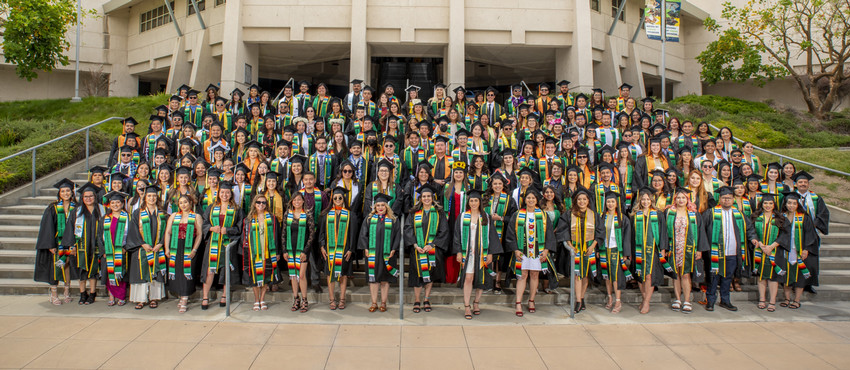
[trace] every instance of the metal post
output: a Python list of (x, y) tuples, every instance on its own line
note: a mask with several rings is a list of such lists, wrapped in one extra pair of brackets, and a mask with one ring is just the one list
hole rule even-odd
[(202, 17), (196, 0), (190, 0), (191, 3), (198, 18), (200, 25), (202, 29), (206, 29), (206, 27)]
[(666, 41), (666, 17), (667, 13), (666, 0), (662, 0), (661, 5), (661, 64), (660, 68), (661, 82), (661, 101), (662, 103), (666, 102), (666, 53), (665, 49)]
[(224, 293), (226, 297), (226, 317), (229, 317), (231, 314), (231, 302), (232, 298), (231, 283), (231, 249), (234, 245), (235, 241), (230, 243), (229, 243), (225, 249), (226, 256), (225, 257), (225, 275), (226, 280), (224, 289)]
[(631, 43), (635, 42), (639, 34), (641, 29), (644, 27), (645, 23), (645, 14), (643, 11), (640, 16), (640, 20), (638, 25), (631, 39)]
[(90, 129), (86, 128), (85, 141), (86, 160), (86, 164), (85, 168), (87, 172), (90, 167), (89, 161), (90, 157)]
[(33, 149), (32, 152), (31, 177), (32, 175), (32, 197), (36, 197), (36, 149)]
[(620, 0), (620, 3), (616, 14), (614, 18), (607, 34), (610, 36), (613, 32), (617, 24), (624, 9), (625, 3), (626, 5), (626, 0)]
[[(399, 241), (400, 248), (399, 249), (399, 319), (402, 320), (404, 319), (404, 310), (403, 306), (404, 300), (404, 260), (404, 252), (403, 237), (401, 237)], [(403, 230), (404, 221), (404, 217), (402, 214), (398, 219), (401, 224), (401, 229)]]
[(169, 0), (164, 0), (165, 5), (168, 11), (169, 15), (178, 35), (178, 37), (182, 37), (184, 35), (183, 34), (178, 24), (172, 8), (170, 2), (169, 4)]
[(80, 62), (81, 24), (80, 20), (81, 14), (81, 0), (77, 0), (77, 9), (76, 20), (77, 26), (75, 51), (76, 49), (75, 74), (75, 94), (71, 101), (72, 103), (81, 102), (81, 99), (79, 93), (79, 83), (80, 79), (79, 60)]
[(574, 306), (575, 308), (576, 294), (576, 290), (581, 288), (576, 286), (575, 273), (575, 250), (569, 247), (565, 241), (564, 246), (570, 253), (570, 280), (571, 288), (569, 310), (571, 320), (574, 319), (575, 315)]

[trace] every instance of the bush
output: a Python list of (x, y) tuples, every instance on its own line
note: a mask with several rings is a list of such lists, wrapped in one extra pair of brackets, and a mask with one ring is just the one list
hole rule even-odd
[(746, 112), (773, 112), (774, 110), (764, 103), (748, 101), (735, 98), (711, 95), (686, 95), (675, 99), (670, 102), (672, 104), (694, 104), (712, 108), (726, 113), (735, 114)]

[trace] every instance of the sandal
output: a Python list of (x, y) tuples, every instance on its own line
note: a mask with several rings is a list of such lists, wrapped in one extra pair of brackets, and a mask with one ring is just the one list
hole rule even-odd
[(466, 310), (464, 315), (465, 319), (470, 320), (473, 318), (473, 315), (469, 313), (466, 313), (470, 311), (470, 305), (464, 305), (464, 306)]
[(780, 302), (780, 306), (783, 307), (788, 307), (790, 302), (790, 300), (789, 299), (785, 299), (781, 304)]
[(428, 298), (427, 297), (424, 301), (423, 306), (424, 311), (427, 312), (431, 312), (432, 309), (431, 304)]
[(118, 306), (122, 306), (126, 305), (126, 300), (122, 299), (119, 299), (117, 303)]
[(137, 310), (140, 310), (144, 308), (145, 304), (145, 302), (139, 302), (139, 304), (138, 302), (134, 308)]
[(605, 306), (606, 309), (611, 309), (613, 304), (613, 296), (610, 294), (608, 294), (607, 297), (607, 302)]
[(291, 311), (294, 312), (298, 310), (300, 306), (300, 297), (295, 297), (294, 300), (293, 304), (291, 307)]
[(472, 310), (473, 315), (480, 315), (481, 313), (480, 307), (480, 302), (478, 301), (473, 301), (473, 312)]
[(260, 311), (260, 302), (254, 302), (252, 310), (255, 311)]
[(207, 310), (209, 307), (209, 298), (203, 298), (202, 300), (202, 304), (201, 306), (202, 310)]
[[(529, 300), (528, 303), (528, 312), (531, 313), (535, 313), (536, 311), (536, 305), (534, 301), (535, 300)], [(532, 306), (533, 305), (535, 306)]]
[(691, 303), (686, 301), (685, 303), (684, 301), (682, 308), (682, 312), (687, 314), (692, 312), (692, 307)]
[(765, 309), (766, 307), (766, 301), (762, 300), (759, 300), (757, 306), (758, 309)]
[(88, 299), (88, 293), (86, 292), (81, 292), (80, 295), (80, 299), (78, 303), (80, 305), (85, 305)]
[(336, 310), (337, 308), (337, 304), (335, 300), (331, 300), (329, 303), (329, 308), (332, 310)]
[(70, 288), (69, 286), (65, 286), (64, 293), (63, 295), (64, 297), (63, 303), (70, 303), (72, 300), (70, 294)]
[(413, 309), (412, 309), (414, 313), (419, 313), (421, 310), (420, 306), (420, 302), (416, 301), (418, 302), (414, 302), (413, 307)]
[[(301, 301), (300, 313), (306, 313), (309, 309), (309, 305), (307, 300), (306, 298)], [(263, 305), (265, 305), (265, 302), (262, 302)], [(268, 307), (264, 308), (267, 309), (267, 308)]]
[(338, 305), (338, 309), (340, 310), (344, 310), (346, 306), (346, 300), (342, 298), (339, 301)]
[[(268, 306), (266, 302), (265, 301), (261, 301), (260, 304), (260, 309), (263, 310), (268, 310)], [(304, 302), (305, 306), (306, 304), (306, 299)], [(303, 310), (302, 312), (304, 312)]]
[(219, 306), (222, 307), (227, 307), (226, 296), (222, 296), (221, 300), (220, 298)]
[(516, 305), (518, 308), (515, 313), (517, 317), (523, 317), (524, 314), (522, 310), (522, 306), (521, 302), (516, 302)]
[(671, 309), (674, 311), (679, 311), (681, 308), (681, 301), (679, 300), (674, 300), (671, 305)]
[(789, 309), (797, 309), (801, 307), (802, 306), (800, 301), (792, 301), (788, 306)]
[(112, 298), (111, 297), (108, 301), (107, 306), (112, 307), (113, 305), (114, 307), (116, 303), (114, 299)]
[(180, 298), (180, 300), (178, 302), (178, 312), (180, 313), (184, 313), (187, 311), (188, 307), (188, 298)]
[(93, 304), (95, 301), (97, 294), (96, 292), (92, 292), (87, 294), (87, 300), (85, 304), (88, 305)]
[(152, 309), (156, 309), (158, 306), (158, 301), (156, 300), (152, 300), (149, 305), (150, 308)]
[(621, 301), (620, 299), (616, 299), (611, 312), (615, 314), (620, 312), (620, 311), (622, 307)]
[(368, 311), (371, 313), (375, 312), (378, 308), (377, 303), (375, 303), (373, 302), (369, 308)]
[(57, 288), (55, 287), (50, 287), (49, 290), (49, 302), (54, 305), (58, 305), (57, 306), (62, 304), (62, 301), (58, 298), (57, 294)]
[(776, 310), (775, 303), (768, 303), (766, 311), (769, 312), (774, 312)]
[(387, 304), (386, 302), (382, 302), (380, 308), (379, 306), (379, 311), (382, 312), (386, 312), (387, 310)]

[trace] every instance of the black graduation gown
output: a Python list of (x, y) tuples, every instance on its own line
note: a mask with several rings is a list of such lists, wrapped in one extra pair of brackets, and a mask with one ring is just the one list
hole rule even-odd
[[(349, 210), (348, 230), (345, 238), (347, 238), (343, 252), (343, 258), (341, 266), (341, 276), (351, 277), (354, 273), (353, 267), (353, 263), (356, 259), (356, 244), (358, 241), (359, 231), (359, 218), (356, 213)], [(319, 221), (319, 237), (318, 245), (320, 249), (325, 248), (328, 254), (328, 259), (330, 259), (330, 254), (334, 252), (328, 249), (327, 245), (328, 241), (327, 228), (327, 212), (324, 211)], [(331, 276), (333, 268), (326, 259), (325, 268), (325, 273)], [(346, 252), (352, 252), (351, 256), (347, 261), (345, 257)]]
[[(505, 230), (503, 236), (504, 240), (503, 247), (503, 252), (511, 253), (509, 262), (508, 263), (508, 279), (512, 279), (513, 272), (513, 262), (515, 258), (512, 253), (519, 249), (518, 248), (517, 233), (515, 224), (517, 215), (520, 211), (520, 210), (511, 215), (505, 226)], [(556, 254), (560, 237), (556, 241), (554, 222), (548, 218), (544, 211), (544, 216), (546, 219), (546, 228), (545, 235), (546, 239), (544, 244), (544, 248), (549, 251), (549, 255), (552, 256)], [(552, 264), (552, 260), (550, 259), (549, 263)], [(544, 278), (544, 275), (539, 278)]]
[[(100, 224), (100, 211), (97, 204), (94, 206), (95, 214), (90, 213), (85, 205), (81, 205), (69, 216), (67, 225), (62, 240), (62, 244), (69, 247), (76, 245), (77, 249), (75, 254), (69, 260), (70, 266), (71, 279), (78, 280), (94, 279), (98, 277), (100, 266), (98, 259), (99, 248), (102, 243), (102, 238), (98, 238), (98, 229), (102, 227)], [(78, 245), (75, 234), (75, 228), (77, 217), (84, 217), (83, 230), (83, 234)]]
[[(621, 247), (622, 253), (619, 257), (624, 259), (629, 258), (628, 262), (625, 263), (630, 267), (633, 248), (631, 234), (632, 233), (630, 219), (621, 215), (618, 219), (619, 227), (622, 232), (622, 245)], [(620, 261), (612, 260), (612, 254), (609, 252), (607, 263), (611, 272), (616, 271), (616, 276), (609, 275), (609, 279), (616, 284), (618, 290), (622, 290), (626, 289), (626, 279), (625, 274), (620, 265)], [(605, 223), (606, 216), (604, 213), (599, 219), (601, 223), (602, 240), (597, 247), (597, 252), (607, 247), (605, 243), (607, 236), (607, 231)], [(602, 268), (600, 261), (599, 253), (597, 253), (598, 271), (597, 278), (599, 282), (604, 283)], [(617, 250), (613, 248), (609, 250)]]
[[(395, 189), (395, 197), (391, 204), (391, 208), (394, 215), (399, 216), (403, 214), (404, 205), (404, 193), (402, 188), (398, 185), (392, 184)], [(373, 204), (372, 183), (365, 186), (361, 194), (363, 195), (363, 214), (367, 214), (371, 212)]]
[[(100, 263), (101, 267), (100, 268), (103, 273), (100, 274), (101, 283), (106, 287), (109, 283), (109, 277), (107, 271), (107, 259), (105, 253), (105, 241), (104, 243), (105, 233), (102, 224), (104, 219), (100, 219), (98, 223), (101, 225), (98, 229), (98, 244)], [(125, 235), (125, 245), (123, 250), (124, 272), (119, 280), (117, 279), (118, 284), (129, 281), (128, 273), (129, 271), (129, 266), (128, 259), (130, 254), (126, 249), (127, 241)], [(128, 217), (127, 232), (128, 235), (133, 227), (131, 220)], [(119, 229), (113, 237), (118, 235), (123, 231)], [(111, 213), (111, 210), (107, 210), (108, 213)]]
[[(572, 215), (572, 211), (567, 211), (561, 215), (556, 232), (556, 237), (559, 242), (558, 248), (559, 250), (556, 268), (565, 275), (570, 275), (570, 254), (563, 243), (572, 241), (571, 225)], [(598, 213), (594, 212), (596, 216), (593, 239), (597, 242), (597, 249), (602, 248), (602, 244), (604, 240), (605, 230), (601, 218)], [(587, 263), (588, 255), (582, 255), (580, 262)], [(576, 247), (576, 253), (581, 252)], [(598, 252), (597, 254), (597, 262), (598, 260)]]
[[(785, 217), (779, 217), (772, 220), (781, 222), (781, 226), (778, 226), (778, 233), (774, 242), (778, 243), (778, 247), (774, 249), (775, 255), (774, 261), (779, 267), (784, 269), (783, 252), (789, 250), (790, 240), (790, 224)], [(784, 277), (776, 273), (775, 270), (771, 272), (771, 267), (768, 255), (762, 253), (762, 263), (760, 271), (751, 271), (753, 276), (760, 280), (766, 280), (780, 282), (784, 282)], [(756, 247), (749, 241), (753, 239), (748, 238), (750, 254), (753, 255)], [(757, 217), (753, 217), (753, 227), (755, 227)], [(755, 238), (761, 241), (761, 236), (756, 233)], [(805, 261), (808, 267), (809, 258), (811, 259), (811, 255)], [(709, 243), (706, 238), (706, 243)]]
[[(297, 257), (295, 254), (297, 249), (298, 227), (298, 218), (294, 219), (291, 225), (287, 226), (286, 223), (287, 212), (284, 212), (284, 219), (280, 224), (279, 244), (280, 248), (278, 253), (280, 262), (278, 263), (280, 274), (288, 276), (290, 273), (288, 263), (283, 260), (283, 254), (288, 253), (292, 258)], [(317, 239), (316, 232), (317, 232), (314, 220), (311, 211), (305, 210), (308, 214), (306, 220), (306, 235), (304, 235), (304, 240), (305, 244), (302, 251), (307, 257), (302, 259), (302, 263), (308, 263), (308, 266), (322, 260), (321, 256), (315, 257), (316, 252), (312, 247)], [(292, 244), (291, 249), (288, 244), (287, 233), (287, 227), (289, 227), (292, 240)], [(298, 271), (291, 272), (297, 275)]]
[[(56, 248), (61, 242), (64, 235), (59, 235), (59, 243), (57, 243), (57, 234), (59, 225), (57, 225), (57, 216), (55, 208), (55, 201), (46, 207), (40, 225), (35, 247), (36, 247), (36, 258), (34, 270), (34, 281), (47, 283), (51, 285), (56, 285), (58, 281), (67, 279), (70, 277), (63, 277), (64, 273), (55, 277), (55, 268), (56, 256), (50, 250)], [(65, 259), (70, 267), (71, 258)]]
[[(397, 277), (391, 275), (385, 266), (383, 248), (385, 230), (383, 221), (378, 221), (376, 226), (375, 245), (375, 282), (383, 282), (396, 283)], [(399, 220), (395, 219), (392, 224), (390, 247), (392, 251), (396, 251), (395, 255), (389, 259), (390, 267), (398, 268), (399, 264), (398, 259), (398, 255), (401, 227)], [(370, 230), (370, 216), (367, 214), (362, 221), (357, 246), (358, 251), (362, 249), (365, 257), (369, 248)], [(368, 257), (366, 261), (367, 265), (367, 280), (368, 278)]]
[[(442, 283), (445, 282), (445, 262), (446, 254), (452, 250), (449, 244), (450, 237), (448, 223), (449, 222), (444, 212), (433, 207), (430, 212), (438, 212), (438, 224), (435, 237), (433, 244), (436, 248), (435, 255), (435, 266), (431, 267), (429, 274), (432, 282)], [(419, 262), (416, 256), (416, 252), (413, 246), (417, 243), (416, 233), (414, 225), (414, 212), (411, 212), (405, 219), (404, 231), (403, 235), (405, 250), (405, 254), (408, 258), (408, 287), (423, 287), (426, 283), (420, 275), (419, 266)], [(427, 238), (429, 226), (428, 222), (428, 218), (423, 212), (423, 218), (422, 231), (423, 237)]]
[(644, 187), (648, 187), (650, 184), (650, 177), (648, 171), (646, 157), (642, 155), (643, 156), (638, 157), (635, 163), (633, 177), (633, 184), (638, 187), (632, 187), (636, 190)]
[[(241, 258), (242, 262), (242, 272), (241, 280), (243, 285), (254, 287), (257, 286), (253, 281), (254, 271), (253, 261), (250, 244), (251, 240), (251, 223), (247, 216), (242, 219), (242, 237), (240, 243), (241, 245), (237, 247), (237, 251)], [(278, 260), (278, 269), (285, 273), (289, 270), (286, 266), (287, 262), (283, 259), (283, 255), (279, 246), (281, 246), (281, 224), (275, 220), (272, 222), (274, 235), (273, 239), (276, 244), (275, 246), (268, 246), (270, 253), (273, 248), (276, 251)], [(265, 261), (264, 276), (263, 280), (265, 284), (280, 281), (279, 273), (272, 268), (271, 259), (267, 257)]]
[[(169, 277), (167, 281), (167, 290), (173, 293), (179, 297), (192, 295), (196, 290), (196, 284), (199, 284), (198, 278), (198, 274), (193, 272), (197, 269), (199, 258), (203, 258), (201, 251), (200, 245), (192, 261), (191, 266), (192, 274), (191, 272), (192, 279), (187, 279), (184, 273), (183, 260), (190, 257), (184, 253), (184, 245), (187, 239), (178, 237), (177, 242), (178, 246), (169, 246), (169, 252), (176, 256), (175, 267), (175, 274), (173, 278)], [(199, 214), (195, 220), (194, 228), (198, 231), (198, 228), (203, 228), (203, 221)], [(170, 240), (165, 240), (166, 244), (170, 243)], [(193, 235), (193, 246), (195, 241)], [(187, 229), (187, 237), (188, 235), (188, 227)]]
[[(701, 215), (697, 213), (696, 217), (697, 239), (696, 249), (693, 254), (699, 254), (704, 258), (706, 252), (710, 252), (710, 241), (706, 236), (705, 232), (704, 221)], [(677, 279), (674, 263), (677, 263), (675, 255), (676, 251), (675, 240), (675, 225), (673, 225), (674, 234), (667, 233), (668, 245), (667, 251), (669, 255), (667, 259), (668, 263), (674, 268), (673, 272), (665, 271), (665, 274)], [(694, 282), (705, 277), (704, 265), (703, 261), (698, 260), (694, 260), (693, 273), (691, 277)], [(669, 210), (664, 215), (666, 222)], [(665, 226), (669, 229), (669, 225), (665, 223)], [(752, 249), (750, 249), (750, 255), (752, 253)], [(687, 217), (686, 213), (683, 217)]]
[[(811, 215), (814, 226), (821, 234), (828, 235), (829, 231), (829, 225), (830, 215), (829, 210), (824, 201), (822, 196), (818, 195), (818, 199), (815, 206), (815, 214)], [(817, 286), (819, 285), (818, 279), (819, 263), (820, 235), (816, 233), (812, 236), (817, 239), (816, 246), (813, 251), (811, 251), (805, 262), (811, 274), (811, 278), (807, 279), (807, 284)], [(801, 202), (803, 201), (801, 197)], [(808, 213), (808, 208), (806, 210)]]
[[(800, 254), (797, 255), (798, 263), (795, 265), (789, 265), (790, 250), (794, 247), (795, 239), (791, 234), (791, 229), (793, 221), (786, 217), (787, 223), (787, 227), (788, 243), (781, 245), (777, 252), (775, 260), (778, 266), (785, 271), (785, 275), (778, 278), (783, 285), (798, 288), (802, 288), (807, 285), (807, 281), (799, 267), (799, 262), (802, 258)], [(817, 250), (817, 245), (816, 230), (812, 218), (805, 212), (802, 224), (802, 230), (795, 230), (795, 232), (802, 232), (802, 250), (806, 250), (809, 254), (805, 260), (802, 260), (811, 274), (810, 280), (816, 277), (816, 271), (812, 271), (810, 264), (812, 260), (812, 253)]]
[[(706, 281), (710, 281), (711, 277), (711, 257), (710, 252), (712, 240), (712, 235), (714, 223), (714, 207), (704, 210), (702, 216), (706, 239), (708, 246), (708, 250), (703, 253), (703, 258), (706, 275)], [(745, 224), (746, 232), (745, 239), (750, 240), (757, 238), (752, 222), (750, 219), (742, 214)], [(736, 254), (739, 270), (742, 266), (742, 257), (740, 251), (740, 243), (745, 242), (746, 241), (737, 241), (738, 246), (736, 249), (737, 253)], [(733, 225), (736, 239), (740, 232), (737, 223), (733, 221)], [(737, 275), (740, 272), (730, 272)]]
[[(467, 254), (464, 256), (466, 263), (474, 263), (473, 288), (478, 289), (492, 289), (494, 286), (495, 276), (491, 276), (488, 271), (481, 267), (481, 240), (477, 238), (474, 244), (475, 252), (475, 258), (470, 262), (469, 255), (469, 249), (474, 246), (469, 244)], [(493, 255), (495, 260), (495, 255), (503, 253), (503, 248), (495, 228), (491, 226), (487, 234), (480, 233), (482, 238), (488, 238), (488, 254)], [(463, 252), (462, 247), (462, 237), (461, 233), (462, 223), (462, 218), (459, 217), (454, 228), (458, 231), (453, 235), (452, 251), (451, 254), (455, 255)], [(458, 283), (458, 287), (463, 288), (466, 277), (466, 265), (462, 263)], [(487, 268), (492, 270), (493, 266), (492, 260)]]
[[(230, 250), (231, 264), (231, 284), (238, 284), (240, 280), (239, 275), (240, 269), (236, 268), (240, 265), (237, 252), (241, 236), (243, 215), (241, 207), (237, 205), (234, 214), (233, 222), (231, 226), (226, 228), (226, 233), (229, 237), (229, 241), (224, 241), (219, 247), (218, 272), (215, 274), (220, 275), (214, 281), (223, 285), (226, 283), (226, 273), (222, 269), (225, 263), (225, 249), (227, 245), (234, 241), (238, 243)], [(209, 229), (213, 226), (210, 219), (214, 205), (208, 208), (203, 217), (204, 222), (202, 231), (204, 239), (204, 249), (200, 281), (205, 283), (209, 267), (209, 259), (212, 233)]]
[[(659, 237), (651, 257), (649, 254), (650, 252), (645, 249), (643, 251), (643, 264), (651, 264), (651, 270), (647, 270), (647, 274), (651, 274), (651, 286), (658, 286), (663, 283), (665, 270), (660, 261), (660, 256), (662, 252), (668, 250), (669, 245), (667, 233), (666, 218), (666, 213), (663, 211), (658, 211), (658, 233)], [(636, 255), (637, 244), (636, 237), (637, 227), (634, 214), (629, 221), (632, 227), (631, 241), (633, 241), (632, 246), (632, 256)], [(633, 259), (631, 266), (632, 273), (637, 281), (642, 282), (646, 278), (637, 274), (637, 265)], [(647, 228), (647, 232), (651, 232), (651, 226)], [(671, 261), (668, 258), (668, 263)]]
[[(416, 191), (418, 189), (421, 187), (420, 181), (417, 178), (416, 180), (407, 182), (407, 183), (404, 187), (404, 203), (403, 210), (405, 213), (405, 215), (409, 215), (411, 211), (415, 205), (419, 195)], [(436, 188), (439, 189), (440, 187), (432, 181), (428, 181), (427, 183)], [(435, 194), (434, 202), (437, 203), (441, 194)]]
[[(507, 223), (512, 215), (517, 211), (516, 206), (510, 197), (510, 193), (508, 193), (508, 198), (506, 204), (506, 209), (503, 221), (503, 225), (502, 236), (500, 241), (502, 248), (500, 253), (493, 253), (495, 262), (499, 268), (500, 273), (508, 270), (508, 264), (511, 257), (511, 253), (506, 253), (504, 245), (505, 241), (504, 240), (507, 230)], [(495, 207), (496, 200), (490, 199), (489, 203), (491, 207)]]
[[(144, 250), (141, 246), (144, 242), (140, 228), (140, 210), (136, 209), (132, 214), (126, 242), (125, 249), (128, 253), (129, 264), (127, 273), (130, 284), (140, 284), (150, 282), (150, 273), (143, 273), (149, 268)], [(151, 234), (155, 239), (159, 232), (156, 220), (163, 211), (151, 216)], [(165, 275), (156, 271), (153, 277), (155, 281), (165, 282)], [(168, 217), (165, 217), (160, 227), (166, 227)], [(164, 268), (167, 270), (168, 264), (168, 259), (166, 259)]]

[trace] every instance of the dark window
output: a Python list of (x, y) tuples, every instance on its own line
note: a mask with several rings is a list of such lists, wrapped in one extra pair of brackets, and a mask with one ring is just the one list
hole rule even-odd
[[(192, 3), (192, 0), (187, 0), (188, 8), (188, 14), (190, 15), (195, 14), (195, 12), (194, 7)], [(196, 0), (197, 6), (199, 11), (204, 11), (205, 9), (205, 0)]]
[[(626, 2), (626, 0), (612, 0), (612, 17), (616, 17), (620, 4)], [(623, 10), (619, 18), (619, 20), (624, 21), (625, 19), (626, 8), (624, 6)]]
[[(165, 5), (164, 5), (140, 14), (140, 33), (147, 31), (171, 22), (171, 18), (168, 9)], [(174, 3), (173, 1), (169, 3), (173, 10)]]

